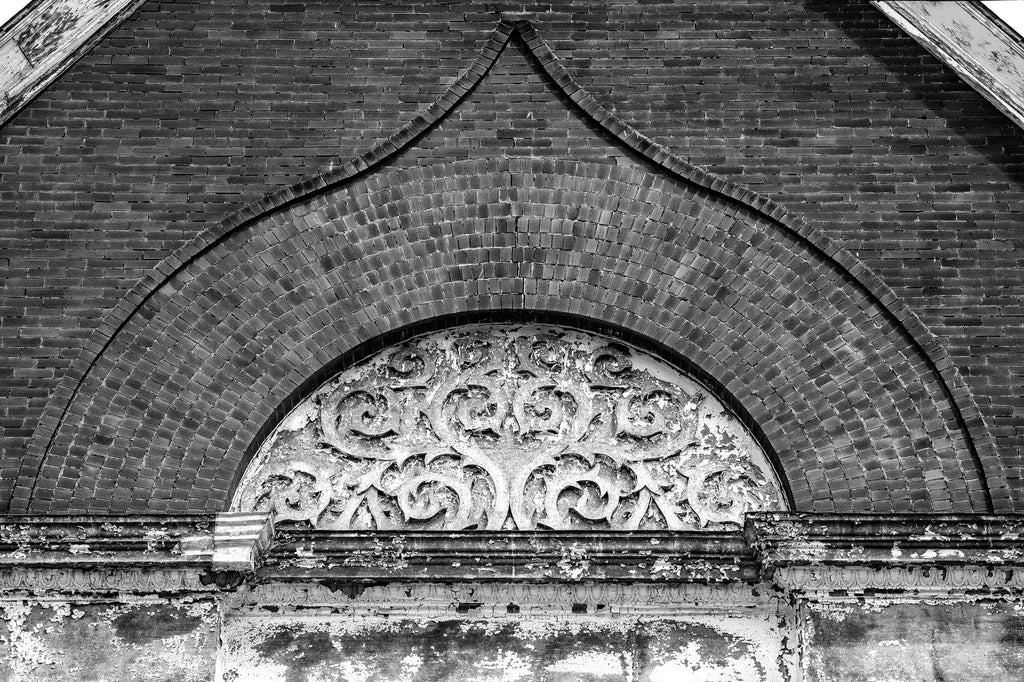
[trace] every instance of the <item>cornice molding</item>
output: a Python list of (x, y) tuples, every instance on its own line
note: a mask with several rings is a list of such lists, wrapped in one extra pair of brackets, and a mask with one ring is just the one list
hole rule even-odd
[(1024, 128), (1024, 45), (1019, 36), (978, 2), (922, 0), (872, 0), (872, 4), (905, 32), (924, 47), (1019, 126)]
[(859, 600), (868, 597), (884, 600), (889, 599), (923, 598), (931, 600), (947, 598), (959, 599), (981, 597), (1008, 597), (1020, 599), (1024, 594), (1024, 566), (994, 567), (990, 565), (956, 566), (945, 565), (921, 567), (906, 566), (879, 568), (845, 565), (805, 566), (792, 565), (775, 568), (768, 581), (781, 591), (819, 601)]
[(14, 515), (0, 517), (0, 595), (16, 591), (89, 593), (95, 592), (144, 593), (212, 590), (239, 583), (241, 575), (253, 572), (269, 547), (273, 532), (272, 519), (260, 514), (161, 516), (156, 515), (44, 516)]
[[(390, 583), (379, 585), (332, 585), (321, 582), (277, 582), (243, 587), (223, 597), (224, 609), (234, 615), (293, 616), (309, 609), (337, 609), (352, 615), (389, 618), (496, 618), (512, 616), (562, 616), (566, 615), (673, 617), (685, 613), (726, 613), (734, 616), (744, 611), (767, 607), (778, 613), (789, 613), (786, 600), (763, 586), (738, 583), (711, 584), (679, 583), (668, 585), (637, 583), (536, 584), (517, 582)], [(268, 612), (266, 606), (278, 607)]]
[[(233, 513), (189, 516), (8, 516), (0, 518), (0, 599), (24, 595), (68, 595), (230, 592), (235, 606), (276, 602), (315, 605), (389, 585), (417, 586), (416, 591), (431, 590), (430, 584), (514, 585), (525, 593), (592, 590), (609, 595), (635, 591), (639, 600), (697, 601), (725, 591), (731, 595), (770, 591), (776, 596), (833, 602), (870, 597), (897, 599), (1024, 598), (1024, 514), (866, 515), (762, 513), (748, 515), (743, 533), (519, 531), (461, 532), (336, 532), (274, 527), (270, 515)], [(610, 604), (608, 595), (591, 601)]]
[(760, 513), (748, 515), (745, 526), (745, 537), (761, 568), (763, 578), (785, 592), (832, 599), (865, 596), (925, 596), (929, 597), (983, 595), (1024, 596), (1024, 515), (895, 514), (875, 515), (797, 514)]
[(691, 583), (757, 582), (758, 566), (739, 532), (604, 531), (598, 532), (558, 531), (403, 532), (309, 531), (282, 533), (257, 574), (261, 581), (316, 580), (340, 577), (352, 582), (377, 582), (382, 579), (413, 581), (509, 581), (577, 583), (584, 582)]
[(1024, 515), (960, 514), (888, 514), (866, 515), (768, 513), (748, 514), (745, 525), (747, 542), (765, 568), (801, 565), (912, 566), (941, 564), (958, 566), (974, 564), (1007, 565), (1024, 561)]

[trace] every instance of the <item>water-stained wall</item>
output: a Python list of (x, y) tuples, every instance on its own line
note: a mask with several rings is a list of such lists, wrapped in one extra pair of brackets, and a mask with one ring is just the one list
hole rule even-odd
[(942, 604), (917, 603), (872, 607), (869, 603), (866, 607), (812, 610), (803, 626), (811, 639), (805, 662), (808, 682), (902, 682), (906, 680), (920, 680), (924, 682), (981, 681), (998, 682), (1024, 679), (1024, 604), (1003, 602)]
[(182, 598), (174, 600), (150, 599), (133, 603), (101, 602), (79, 603), (63, 601), (0, 601), (0, 647), (0, 680), (13, 682), (34, 681), (76, 681), (203, 682), (215, 679), (214, 663), (218, 644), (219, 618), (215, 602)]
[(781, 640), (778, 625), (765, 617), (662, 619), (619, 618), (583, 615), (567, 618), (516, 618), (449, 620), (369, 618), (283, 618), (268, 616), (227, 621), (224, 634), (223, 665), (225, 682), (259, 679), (289, 682), (320, 680), (401, 680), (405, 682), (467, 682), (479, 680), (570, 681), (601, 680), (625, 682), (635, 680), (665, 681), (694, 679), (745, 682), (783, 679), (777, 665)]
[(793, 610), (739, 606), (733, 614), (690, 608), (690, 614), (641, 616), (621, 605), (580, 603), (557, 615), (552, 608), (513, 604), (453, 603), (447, 616), (390, 615), (387, 608), (367, 609), (365, 593), (337, 591), (337, 604), (305, 609), (271, 605), (239, 607), (233, 599), (145, 598), (134, 602), (9, 600), (0, 603), (0, 681), (219, 681), (346, 682), (591, 681), (822, 682), (1009, 682), (1024, 679), (1024, 603), (994, 600), (930, 603), (926, 600), (874, 601), (802, 604)]

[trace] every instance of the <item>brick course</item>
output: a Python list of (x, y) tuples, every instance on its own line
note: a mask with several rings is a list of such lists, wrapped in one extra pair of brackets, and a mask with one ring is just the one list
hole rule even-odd
[[(477, 54), (498, 19), (488, 6), (465, 6), (455, 18), (440, 6), (372, 5), (239, 6), (218, 2), (204, 5), (149, 3), (3, 129), (3, 254), (9, 258), (0, 349), (5, 355), (4, 467), (0, 479), (9, 496), (34, 431), (56, 425), (37, 422), (52, 391), (60, 401), (62, 376), (84, 370), (79, 354), (119, 300), (167, 254), (248, 201), (371, 146), (434, 101)], [(983, 458), (1015, 505), (1021, 506), (1020, 350), (1021, 286), (1013, 219), (1021, 214), (1021, 132), (872, 9), (816, 3), (766, 7), (716, 2), (695, 7), (620, 5), (555, 6), (534, 21), (573, 75), (614, 113), (689, 160), (772, 198), (852, 251), (934, 331), (962, 374), (996, 438)], [(199, 374), (206, 394), (193, 397), (175, 371), (220, 361), (234, 342), (202, 317), (225, 305), (226, 280), (206, 274), (214, 298), (175, 310), (173, 293), (159, 294), (144, 308), (154, 323), (206, 331), (191, 336), (196, 362), (163, 368), (117, 337), (109, 350), (128, 363), (85, 392), (93, 410), (73, 402), (70, 420), (96, 441), (55, 440), (53, 452), (79, 462), (40, 468), (41, 485), (68, 507), (39, 496), (36, 509), (80, 508), (92, 494), (115, 509), (136, 506), (154, 486), (153, 508), (219, 508), (231, 481), (230, 467), (197, 468), (206, 456), (243, 457), (243, 436), (229, 447), (225, 430), (251, 437), (271, 416), (267, 402), (231, 394), (249, 358), (243, 353), (224, 374)], [(865, 367), (874, 375), (866, 395), (902, 394), (889, 404), (837, 409), (854, 387), (859, 366), (797, 362), (798, 384), (835, 383), (809, 400), (779, 378), (777, 404), (750, 411), (783, 462), (800, 508), (983, 508), (978, 474), (920, 357), (900, 346), (886, 323), (852, 313), (870, 304), (833, 301), (877, 353)], [(467, 279), (459, 306), (429, 269), (413, 271), (408, 263), (427, 254), (364, 243), (351, 245), (381, 273), (367, 281), (382, 332), (434, 313), (459, 313), (496, 301), (509, 310), (532, 295), (535, 305), (614, 322), (681, 350), (656, 308), (642, 302), (665, 287), (651, 278), (654, 241), (627, 250), (606, 237), (609, 273), (623, 267), (621, 290), (611, 296), (607, 282), (572, 279), (589, 244), (547, 222), (528, 221), (525, 229), (509, 226), (510, 215), (472, 215), (477, 232), (457, 235), (452, 252)], [(568, 108), (516, 42), (457, 113), (393, 163), (407, 169), (465, 158), (576, 158), (620, 164), (635, 173), (645, 162)], [(269, 328), (287, 326), (296, 343), (319, 332), (317, 353), (278, 354), (278, 364), (302, 357), (310, 372), (368, 340), (359, 335), (329, 346), (324, 307), (290, 321), (283, 309)], [(755, 305), (742, 329), (784, 348), (775, 355), (751, 346), (744, 362), (761, 353), (780, 369), (797, 351), (785, 341), (811, 332), (814, 310), (800, 311), (790, 330)], [(294, 270), (276, 285), (282, 298), (335, 263), (329, 251), (291, 263), (272, 250), (263, 261)], [(301, 387), (293, 367), (265, 366), (265, 396), (283, 396)], [(898, 431), (891, 448), (864, 459), (862, 443), (823, 446), (829, 434), (859, 433), (872, 442)], [(743, 322), (694, 330), (688, 346), (697, 349)], [(728, 285), (710, 259), (688, 264), (707, 278), (698, 288)], [(216, 393), (222, 402), (190, 416), (168, 396), (205, 400)], [(136, 416), (124, 424), (103, 402), (105, 389)], [(799, 424), (807, 444), (794, 448), (777, 423)], [(801, 268), (809, 253), (789, 244), (786, 267)], [(410, 293), (386, 303), (390, 276)], [(950, 387), (970, 413), (971, 394), (951, 380)], [(935, 452), (948, 452), (935, 467), (920, 465)], [(165, 475), (180, 465), (182, 473), (171, 486)], [(529, 205), (562, 207), (545, 196)], [(102, 441), (120, 428), (126, 441)], [(225, 418), (219, 432), (203, 422)], [(575, 221), (601, 227), (600, 216)], [(537, 242), (502, 242), (523, 234)], [(502, 198), (500, 183), (485, 200)], [(28, 503), (21, 488), (14, 507)], [(601, 204), (596, 191), (585, 206)]]
[[(26, 460), (14, 504), (31, 497), (31, 511), (222, 510), (260, 435), (266, 433), (315, 380), (328, 376), (338, 357), (354, 357), (377, 339), (472, 311), (502, 320), (554, 314), (572, 324), (629, 330), (688, 362), (732, 396), (773, 452), (798, 509), (906, 511), (988, 509), (985, 483), (927, 365), (885, 313), (816, 248), (734, 200), (638, 169), (542, 159), (460, 161), (371, 174), (365, 179), (302, 200), (233, 231), (178, 271), (131, 315), (78, 387), (40, 468)], [(990, 486), (1002, 472), (988, 471)]]

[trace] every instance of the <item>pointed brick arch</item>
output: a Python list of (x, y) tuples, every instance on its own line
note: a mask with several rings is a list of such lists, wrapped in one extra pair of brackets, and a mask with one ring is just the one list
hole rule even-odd
[[(702, 172), (622, 123), (577, 86), (530, 24), (501, 22), (471, 68), (420, 116), (372, 151), (250, 206), (168, 257), (118, 305), (53, 394), (22, 467), (11, 511), (223, 509), (259, 431), (323, 369), (416, 325), (467, 315), (563, 316), (628, 331), (683, 358), (731, 393), (774, 450), (797, 509), (886, 510), (1002, 509), (1008, 505), (1006, 484), (987, 430), (962, 380), (934, 338), (879, 280), (849, 254), (768, 200)], [(386, 162), (449, 114), (486, 73), (516, 33), (546, 72), (580, 111), (661, 172), (551, 160), (460, 162), (388, 172)]]

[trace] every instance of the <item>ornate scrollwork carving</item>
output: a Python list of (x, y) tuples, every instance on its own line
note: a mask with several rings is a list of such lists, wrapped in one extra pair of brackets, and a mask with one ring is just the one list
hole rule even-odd
[(401, 416), (399, 399), (395, 392), (388, 387), (341, 386), (321, 402), (320, 424), (324, 442), (342, 451), (356, 442), (376, 439), (399, 432)]
[(233, 508), (274, 511), (276, 519), (335, 529), (664, 528), (683, 529), (736, 527), (747, 511), (777, 509), (781, 498), (764, 456), (741, 426), (691, 379), (637, 350), (583, 333), (549, 328), (494, 325), (433, 334), (388, 350), (336, 377), (291, 414), (265, 443), (244, 476)]
[(332, 488), (329, 481), (325, 480), (319, 467), (310, 465), (297, 461), (278, 462), (268, 468), (255, 492), (254, 507), (271, 511), (277, 521), (308, 521), (315, 524), (331, 500)]

